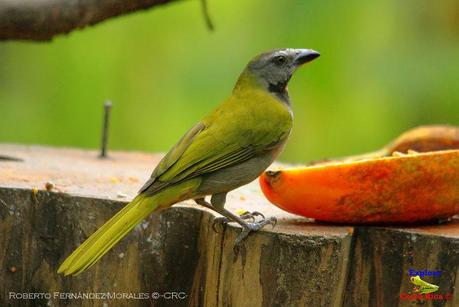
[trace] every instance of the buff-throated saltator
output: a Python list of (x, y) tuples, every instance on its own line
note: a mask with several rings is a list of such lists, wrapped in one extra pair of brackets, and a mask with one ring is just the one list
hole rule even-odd
[[(252, 59), (241, 74), (230, 97), (188, 131), (166, 155), (154, 170), (150, 178), (140, 190), (137, 196), (84, 242), (63, 262), (57, 272), (76, 275), (89, 268), (151, 212), (166, 208), (178, 202), (188, 199), (193, 199), (199, 204), (218, 212), (228, 220), (239, 223), (243, 228), (236, 242), (240, 242), (251, 231), (255, 231), (276, 220), (270, 218), (255, 222), (251, 222), (225, 209), (224, 206), (227, 193), (256, 179), (274, 160), (282, 150), (291, 131), (293, 119), (287, 84), (295, 70), (301, 65), (318, 57), (319, 53), (309, 49), (280, 49), (261, 54)], [(203, 198), (211, 194), (210, 204)]]

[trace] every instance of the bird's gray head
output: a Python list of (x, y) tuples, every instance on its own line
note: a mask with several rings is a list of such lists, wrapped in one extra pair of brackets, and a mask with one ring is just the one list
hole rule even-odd
[(295, 70), (300, 66), (317, 58), (320, 54), (316, 51), (309, 49), (277, 49), (259, 55), (250, 61), (246, 68), (245, 73), (249, 74), (260, 85), (266, 90), (283, 98), (287, 98), (288, 96), (286, 89), (288, 83)]

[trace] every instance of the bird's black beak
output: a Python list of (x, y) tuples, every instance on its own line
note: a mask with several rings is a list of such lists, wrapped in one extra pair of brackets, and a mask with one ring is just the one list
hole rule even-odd
[(294, 60), (295, 65), (298, 66), (302, 65), (315, 59), (320, 56), (320, 53), (311, 49), (299, 49), (296, 56)]

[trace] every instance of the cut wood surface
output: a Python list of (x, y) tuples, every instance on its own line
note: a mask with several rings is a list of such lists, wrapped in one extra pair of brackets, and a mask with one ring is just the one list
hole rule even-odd
[[(99, 159), (96, 151), (0, 144), (0, 155), (22, 159), (23, 162), (0, 160), (0, 306), (104, 306), (192, 306), (412, 306), (416, 301), (400, 300), (400, 294), (413, 292), (408, 275), (409, 268), (442, 270), (440, 279), (426, 279), (440, 286), (438, 293), (452, 293), (450, 300), (424, 301), (426, 306), (458, 306), (459, 299), (459, 223), (457, 219), (445, 224), (404, 227), (358, 227), (315, 223), (311, 220), (286, 213), (271, 205), (262, 195), (256, 181), (230, 193), (227, 208), (234, 209), (258, 210), (268, 216), (275, 216), (280, 220), (274, 229), (268, 228), (252, 234), (239, 246), (232, 244), (240, 229), (233, 223), (215, 232), (211, 228), (214, 213), (188, 201), (148, 217), (91, 269), (76, 277), (64, 277), (56, 273), (57, 267), (69, 253), (134, 196), (160, 159), (162, 155), (133, 152), (109, 152), (109, 159)], [(108, 293), (137, 295), (137, 298), (74, 299), (67, 296), (72, 293)], [(51, 297), (32, 300), (13, 298), (16, 293), (50, 293)], [(168, 292), (185, 293), (179, 298), (166, 298)], [(163, 295), (153, 299), (155, 292)]]

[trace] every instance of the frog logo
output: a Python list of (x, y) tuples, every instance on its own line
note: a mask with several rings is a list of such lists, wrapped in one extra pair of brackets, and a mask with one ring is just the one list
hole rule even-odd
[(427, 282), (422, 280), (419, 275), (417, 275), (415, 276), (410, 278), (411, 283), (415, 284), (414, 291), (418, 293), (425, 294), (432, 293), (438, 291), (439, 287), (438, 286)]

